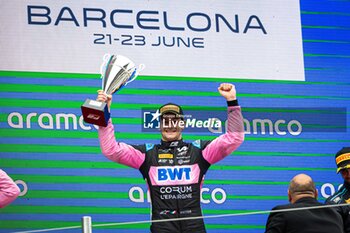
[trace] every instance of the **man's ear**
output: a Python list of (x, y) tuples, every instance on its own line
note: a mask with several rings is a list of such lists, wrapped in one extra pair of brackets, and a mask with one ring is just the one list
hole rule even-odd
[(318, 190), (316, 189), (314, 193), (314, 196), (316, 200), (318, 196)]
[(160, 133), (161, 132), (163, 128), (162, 121), (161, 123), (160, 121), (159, 126), (157, 129)]
[(288, 191), (288, 200), (291, 204), (292, 202), (292, 196), (289, 190)]

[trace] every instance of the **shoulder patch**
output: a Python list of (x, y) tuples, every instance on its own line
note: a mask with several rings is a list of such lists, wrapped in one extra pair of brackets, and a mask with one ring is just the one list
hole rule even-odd
[(200, 149), (201, 146), (200, 143), (201, 145), (200, 140), (195, 140), (197, 141), (193, 141), (192, 144), (194, 146)]
[(153, 149), (154, 145), (155, 144), (150, 143), (146, 143), (145, 145), (146, 147), (146, 151), (148, 151), (152, 149)]

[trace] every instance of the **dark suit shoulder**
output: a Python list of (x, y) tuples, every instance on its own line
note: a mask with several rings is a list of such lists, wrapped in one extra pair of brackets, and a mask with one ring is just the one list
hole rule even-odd
[(332, 208), (315, 208), (309, 209), (309, 207), (313, 207), (322, 206), (323, 204), (317, 201), (315, 198), (308, 197), (306, 198), (302, 198), (293, 204), (279, 205), (272, 209), (275, 210), (281, 210), (286, 209), (286, 211), (274, 212), (270, 213), (267, 221), (266, 228), (266, 233), (296, 233), (294, 232), (302, 233), (306, 232), (329, 233), (343, 233), (343, 220), (339, 214)]

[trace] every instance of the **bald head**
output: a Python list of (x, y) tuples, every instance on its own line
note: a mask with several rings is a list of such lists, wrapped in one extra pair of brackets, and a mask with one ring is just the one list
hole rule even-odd
[(312, 197), (317, 198), (317, 191), (315, 187), (315, 185), (311, 177), (305, 174), (297, 174), (290, 182), (288, 191), (289, 201), (292, 203), (303, 197)]

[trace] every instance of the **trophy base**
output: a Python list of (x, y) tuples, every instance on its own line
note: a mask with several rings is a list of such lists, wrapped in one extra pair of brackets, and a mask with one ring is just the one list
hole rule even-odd
[(87, 99), (81, 107), (83, 118), (86, 123), (90, 123), (96, 125), (105, 127), (106, 126), (107, 126), (110, 115), (107, 104), (105, 102), (101, 102), (94, 100)]

